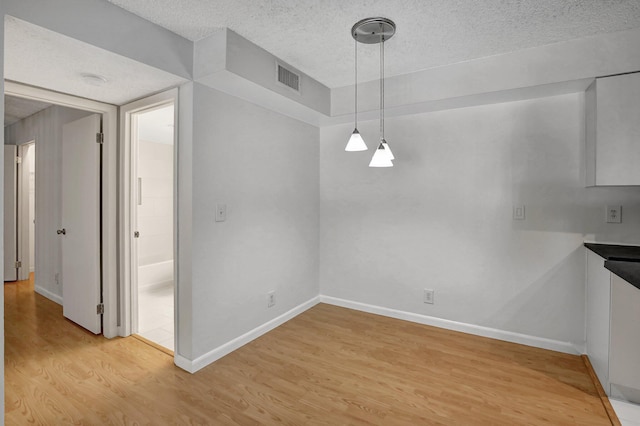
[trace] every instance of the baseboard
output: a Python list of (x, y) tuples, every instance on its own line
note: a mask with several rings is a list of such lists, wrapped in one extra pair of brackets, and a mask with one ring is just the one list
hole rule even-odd
[(35, 292), (56, 303), (60, 305), (64, 304), (63, 303), (63, 299), (62, 297), (47, 290), (39, 286), (35, 286), (34, 288)]
[(284, 323), (319, 303), (325, 303), (346, 308), (441, 328), (540, 348), (576, 355), (581, 355), (581, 349), (570, 343), (486, 327), (403, 311), (327, 296), (319, 295), (301, 304), (285, 313), (226, 343), (199, 357), (192, 361), (176, 353), (174, 357), (174, 363), (179, 367), (189, 372), (194, 373)]
[(599, 379), (593, 367), (587, 354), (581, 355), (583, 361), (600, 399), (603, 406), (609, 418), (612, 425), (617, 426), (621, 425), (620, 421), (612, 405), (609, 400)]
[(564, 342), (492, 328), (429, 316), (372, 305), (347, 300), (328, 296), (320, 296), (320, 302), (365, 312), (413, 322), (490, 338), (571, 354), (578, 355), (582, 353), (581, 349), (569, 342)]
[(177, 354), (174, 357), (174, 363), (179, 367), (191, 373), (194, 373), (257, 338), (263, 335), (298, 315), (314, 306), (320, 302), (320, 295), (313, 298), (297, 306), (283, 314), (224, 344), (201, 356), (192, 361), (185, 358)]

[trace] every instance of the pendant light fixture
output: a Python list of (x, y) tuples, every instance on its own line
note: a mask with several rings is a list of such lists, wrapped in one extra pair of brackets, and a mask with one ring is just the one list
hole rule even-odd
[[(392, 162), (395, 158), (385, 138), (384, 131), (384, 42), (392, 37), (395, 33), (396, 27), (394, 22), (387, 18), (376, 17), (364, 19), (356, 23), (352, 28), (351, 33), (356, 42), (367, 44), (380, 44), (380, 141), (368, 167), (393, 167)], [(357, 106), (357, 76), (356, 78), (356, 108)], [(356, 110), (356, 127), (354, 134), (357, 132), (357, 107)], [(356, 74), (357, 72), (357, 62), (356, 64)]]
[(355, 121), (354, 130), (345, 148), (345, 151), (366, 151), (368, 148), (365, 142), (359, 132), (357, 128), (358, 102), (358, 89), (357, 70), (358, 72), (357, 63), (357, 45), (358, 43), (357, 38), (354, 34), (354, 42), (355, 50), (354, 48), (355, 68), (355, 85), (354, 83), (355, 91), (354, 113)]

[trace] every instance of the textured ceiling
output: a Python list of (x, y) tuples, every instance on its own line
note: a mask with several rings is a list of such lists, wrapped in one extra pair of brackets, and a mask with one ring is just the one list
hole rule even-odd
[[(5, 21), (5, 79), (10, 80), (116, 105), (120, 105), (157, 91), (181, 84), (184, 79), (124, 57), (12, 17), (6, 16)], [(82, 79), (82, 74), (97, 74), (105, 77), (108, 81), (102, 85), (96, 85)]]
[(5, 98), (4, 125), (5, 127), (47, 108), (52, 105), (47, 103), (10, 96), (6, 95)]
[[(335, 87), (353, 84), (353, 40), (349, 32), (355, 21), (372, 16), (389, 17), (397, 23), (397, 34), (385, 45), (386, 75), (397, 75), (449, 64), (592, 35), (640, 27), (640, 0), (352, 0), (107, 0), (191, 40), (201, 39), (223, 27), (227, 27), (328, 86)], [(376, 79), (378, 74), (378, 46), (360, 45), (359, 79), (363, 81)]]

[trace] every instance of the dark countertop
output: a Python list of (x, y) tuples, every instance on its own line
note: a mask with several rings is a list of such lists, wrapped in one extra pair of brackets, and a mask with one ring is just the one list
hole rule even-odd
[(610, 271), (639, 289), (640, 289), (640, 246), (631, 246), (604, 244), (585, 243), (584, 246), (605, 259), (604, 267)]

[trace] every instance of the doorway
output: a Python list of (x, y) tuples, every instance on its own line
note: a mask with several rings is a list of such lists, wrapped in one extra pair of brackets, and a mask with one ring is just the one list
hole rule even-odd
[(175, 348), (175, 241), (175, 216), (174, 212), (175, 186), (175, 141), (176, 91), (166, 93), (147, 98), (123, 107), (125, 140), (130, 155), (128, 180), (129, 204), (130, 248), (129, 265), (131, 333), (143, 338), (171, 351)]
[[(102, 333), (108, 338), (117, 336), (117, 299), (115, 226), (116, 222), (116, 138), (117, 108), (111, 105), (5, 81), (5, 96), (48, 103), (53, 106), (43, 111), (43, 125), (33, 126), (19, 126), (26, 133), (34, 133), (36, 142), (49, 139), (49, 143), (41, 143), (38, 147), (38, 162), (42, 167), (44, 158), (61, 159), (52, 163), (56, 169), (47, 166), (43, 169), (47, 172), (39, 176), (37, 186), (57, 180), (56, 176), (47, 178), (47, 174), (57, 176), (56, 170), (60, 172), (61, 190), (37, 190), (38, 200), (35, 214), (38, 219), (34, 225), (35, 237), (36, 279), (34, 286), (36, 292), (63, 306), (66, 317), (95, 333)], [(87, 282), (92, 282), (91, 293), (80, 296), (69, 283), (74, 280), (71, 273), (65, 273), (65, 255), (60, 256), (66, 246), (76, 249), (80, 246), (72, 242), (73, 238), (80, 238), (83, 246), (87, 245), (87, 232), (80, 231), (72, 217), (68, 222), (75, 223), (71, 227), (64, 223), (68, 212), (64, 211), (64, 206), (70, 207), (73, 213), (81, 211), (63, 200), (67, 194), (76, 200), (75, 205), (85, 209), (91, 206), (91, 250), (83, 250), (81, 257), (77, 252), (66, 257), (73, 269), (91, 267), (91, 277), (86, 271), (76, 275), (77, 288), (84, 290), (88, 289)], [(82, 147), (90, 149), (93, 161), (79, 161), (80, 150), (67, 144), (77, 138), (82, 140)], [(90, 186), (96, 198), (84, 196), (74, 197), (81, 192), (64, 181)], [(22, 256), (23, 271), (28, 275), (27, 255)], [(92, 318), (89, 327), (76, 313)], [(96, 143), (97, 134), (102, 134), (104, 143)], [(25, 230), (17, 241), (26, 241)], [(23, 136), (15, 135), (16, 140), (29, 141)], [(85, 255), (91, 255), (91, 262), (83, 260)], [(56, 132), (48, 123), (57, 123)], [(78, 176), (79, 171), (86, 172), (86, 176)], [(23, 253), (27, 244), (22, 244)], [(64, 284), (64, 298), (62, 290)]]
[(35, 266), (35, 140), (19, 145), (5, 145), (4, 188), (4, 253), (5, 257), (4, 278), (5, 283), (29, 279), (29, 274), (34, 272)]

